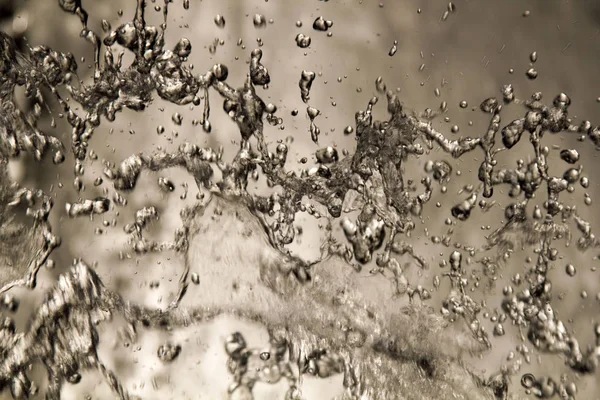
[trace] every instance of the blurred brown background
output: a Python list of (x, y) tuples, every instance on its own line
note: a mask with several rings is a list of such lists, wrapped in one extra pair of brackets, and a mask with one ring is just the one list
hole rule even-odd
[[(172, 47), (180, 37), (190, 38), (193, 48), (190, 60), (198, 74), (218, 62), (229, 66), (229, 82), (238, 87), (246, 76), (250, 52), (262, 41), (263, 63), (270, 71), (272, 82), (268, 90), (258, 89), (264, 101), (277, 104), (286, 129), (267, 126), (265, 134), (270, 142), (294, 138), (287, 168), (299, 169), (298, 158), (311, 155), (319, 146), (312, 144), (298, 86), (301, 71), (305, 69), (319, 73), (312, 87), (310, 104), (322, 111), (316, 121), (321, 130), (320, 146), (333, 145), (353, 151), (353, 137), (342, 134), (345, 126), (354, 124), (354, 115), (375, 93), (375, 79), (381, 75), (389, 88), (399, 87), (406, 106), (419, 111), (445, 101), (449, 104), (448, 123), (439, 117), (434, 126), (451, 136), (450, 126), (460, 125), (459, 135), (481, 136), (488, 123), (487, 117), (472, 109), (489, 96), (499, 96), (502, 84), (512, 83), (517, 97), (526, 98), (536, 91), (542, 91), (548, 104), (561, 91), (572, 97), (571, 115), (599, 123), (600, 2), (594, 0), (480, 1), (455, 1), (456, 12), (441, 20), (449, 4), (441, 1), (202, 0), (192, 0), (186, 12), (179, 1), (170, 5), (168, 41)], [(59, 268), (44, 272), (34, 294), (18, 292), (22, 302), (19, 312), (20, 328), (24, 328), (28, 311), (40, 301), (43, 290), (53, 284), (53, 278), (79, 256), (96, 265), (104, 283), (135, 301), (164, 308), (176, 290), (182, 264), (175, 255), (119, 258), (119, 251), (127, 252), (126, 237), (120, 228), (105, 227), (103, 221), (132, 221), (135, 210), (148, 204), (158, 207), (164, 217), (152, 229), (154, 237), (168, 240), (179, 225), (179, 208), (194, 201), (197, 190), (183, 171), (174, 170), (158, 175), (170, 177), (178, 186), (175, 192), (166, 196), (156, 185), (157, 174), (145, 174), (136, 191), (128, 195), (129, 207), (115, 210), (91, 221), (66, 219), (62, 203), (78, 199), (72, 187), (72, 158), (58, 168), (46, 161), (43, 167), (25, 159), (13, 163), (24, 186), (43, 188), (56, 198), (53, 226), (64, 242), (54, 258)], [(244, 332), (251, 346), (267, 346), (267, 334), (259, 327), (224, 317), (213, 324), (168, 333), (142, 332), (139, 342), (127, 348), (115, 344), (117, 321), (103, 330), (101, 358), (118, 372), (128, 389), (146, 399), (223, 399), (230, 380), (225, 368), (224, 337), (235, 329)], [(202, 111), (166, 104), (157, 98), (146, 113), (122, 112), (114, 123), (103, 123), (90, 143), (100, 159), (87, 167), (85, 198), (101, 195), (104, 185), (96, 189), (91, 183), (102, 171), (101, 159), (118, 162), (132, 153), (176, 148), (183, 139), (204, 146), (226, 146), (225, 159), (234, 154), (238, 131), (222, 110), (217, 96), (212, 93), (212, 134), (191, 123)], [(20, 39), (22, 46), (43, 44), (77, 56), (82, 78), (92, 56), (91, 48), (79, 35), (79, 19), (61, 12), (56, 1), (42, 0), (0, 1), (1, 29)], [(583, 343), (591, 343), (593, 322), (599, 319), (598, 282), (596, 251), (580, 254), (569, 248), (551, 273), (556, 293), (568, 293), (564, 300), (553, 303)], [(445, 233), (444, 221), (462, 185), (476, 180), (478, 152), (454, 165), (464, 173), (453, 180), (449, 196), (437, 192), (425, 211), (425, 226), (432, 235)], [(101, 34), (100, 21), (106, 19), (115, 27), (133, 17), (135, 0), (83, 1), (93, 29)], [(486, 214), (478, 213), (466, 223), (457, 226), (454, 240), (482, 244), (482, 225), (498, 226), (508, 196), (498, 195), (499, 206)], [(594, 200), (599, 190), (595, 177), (597, 154), (589, 142), (579, 143), (576, 134), (549, 137), (545, 143), (580, 149), (585, 174), (592, 179), (588, 191)], [(113, 398), (99, 375), (90, 373), (76, 386), (66, 385), (64, 399)], [(507, 326), (507, 333), (483, 360), (472, 360), (481, 369), (494, 372), (518, 343), (516, 330)], [(306, 399), (325, 399), (341, 392), (340, 377), (329, 382), (312, 380), (303, 386)], [(306, 232), (295, 251), (310, 260), (317, 258), (320, 239), (315, 222), (307, 220)], [(527, 254), (516, 253), (496, 289), (487, 295), (490, 314), (500, 304), (501, 288), (516, 271), (523, 271), (522, 260)], [(559, 374), (567, 371), (559, 358), (544, 356), (523, 367), (523, 372)], [(184, 351), (174, 364), (165, 366), (156, 358), (156, 348), (167, 339), (183, 344)], [(434, 245), (422, 234), (412, 243), (422, 255), (431, 256), (432, 273), (436, 273), (439, 252), (447, 259), (447, 249)], [(595, 399), (600, 386), (597, 376), (587, 376), (578, 383), (580, 399)], [(597, 225), (596, 205), (584, 206), (582, 188), (570, 196), (583, 215)], [(257, 399), (283, 398), (283, 385), (258, 388)], [(332, 36), (312, 30), (312, 23), (318, 15), (333, 21)], [(425, 158), (407, 164), (406, 174), (419, 180)], [(528, 81), (529, 53), (538, 52), (537, 79)], [(529, 149), (525, 144), (501, 160), (511, 166), (518, 157), (527, 157)], [(551, 172), (561, 175), (565, 165), (559, 162), (557, 149), (550, 155)], [(297, 48), (294, 39), (298, 32), (312, 37), (309, 49)], [(258, 30), (251, 21), (257, 12), (270, 20), (266, 27)], [(517, 105), (503, 115), (504, 124), (524, 113)], [(151, 10), (157, 3), (149, 2), (149, 22), (159, 24), (163, 13)], [(568, 258), (577, 268), (578, 274), (569, 278), (563, 270)], [(68, 143), (68, 127), (59, 124), (54, 133)], [(413, 276), (411, 282), (431, 286), (431, 276)], [(226, 24), (222, 30), (212, 21), (217, 13), (225, 16)], [(183, 115), (183, 125), (177, 126), (170, 119), (175, 110)], [(224, 41), (213, 55), (208, 49), (217, 38)], [(179, 199), (186, 181), (190, 187), (187, 200)], [(399, 47), (393, 58), (387, 54), (396, 39)], [(379, 104), (374, 115), (385, 119), (385, 108)], [(158, 124), (166, 127), (165, 134), (157, 135)], [(465, 110), (458, 107), (463, 99), (470, 104)], [(291, 117), (290, 110), (299, 108), (299, 117)], [(161, 283), (157, 290), (149, 287), (153, 280)], [(516, 380), (510, 390), (523, 391)], [(240, 37), (245, 47), (235, 45)], [(439, 99), (433, 92), (440, 88)]]

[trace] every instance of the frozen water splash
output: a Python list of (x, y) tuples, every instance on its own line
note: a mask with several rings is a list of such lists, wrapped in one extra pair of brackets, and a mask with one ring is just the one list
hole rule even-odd
[[(205, 322), (225, 312), (266, 325), (271, 339), (269, 351), (249, 349), (241, 333), (233, 333), (225, 345), (234, 384), (228, 389), (231, 399), (250, 399), (256, 382), (275, 383), (285, 378), (290, 384), (286, 399), (300, 399), (303, 374), (324, 378), (343, 373), (347, 399), (444, 398), (469, 399), (518, 398), (519, 392), (508, 384), (521, 367), (520, 359), (485, 378), (464, 365), (463, 355), (485, 353), (494, 343), (482, 325), (481, 306), (468, 292), (479, 283), (467, 272), (467, 265), (479, 263), (492, 283), (510, 250), (523, 243), (535, 251), (538, 260), (506, 289), (494, 336), (504, 336), (503, 322), (509, 320), (527, 332), (527, 341), (540, 352), (559, 354), (576, 373), (596, 373), (600, 351), (600, 328), (595, 327), (596, 342), (584, 350), (551, 307), (552, 285), (547, 273), (559, 254), (553, 243), (563, 239), (571, 241), (572, 227), (581, 234), (576, 243), (580, 251), (600, 245), (589, 223), (559, 197), (578, 181), (587, 188), (578, 168), (571, 167), (558, 176), (550, 176), (544, 136), (566, 131), (584, 134), (596, 146), (600, 145), (600, 129), (586, 120), (575, 126), (568, 114), (571, 99), (562, 92), (547, 106), (538, 92), (526, 101), (516, 98), (511, 85), (502, 88), (503, 100), (488, 98), (479, 108), (491, 118), (483, 136), (451, 139), (434, 127), (433, 119), (447, 110), (447, 105), (418, 114), (404, 108), (397, 93), (387, 90), (382, 78), (376, 79), (376, 91), (386, 96), (389, 120), (375, 121), (372, 113), (380, 97), (373, 97), (345, 133), (357, 135), (356, 150), (342, 158), (332, 146), (317, 151), (318, 167), (300, 174), (285, 169), (289, 146), (282, 143), (270, 150), (263, 132), (263, 118), (273, 125), (280, 124), (274, 104), (265, 104), (255, 89), (271, 82), (261, 49), (252, 50), (246, 82), (236, 89), (227, 82), (228, 68), (219, 63), (203, 74), (195, 75), (185, 63), (193, 48), (190, 39), (181, 38), (172, 50), (164, 47), (169, 0), (163, 4), (164, 23), (157, 27), (145, 23), (145, 0), (138, 0), (134, 19), (112, 30), (106, 23), (104, 39), (87, 28), (88, 15), (78, 0), (59, 0), (60, 8), (81, 18), (82, 36), (94, 46), (94, 81), (81, 84), (74, 57), (40, 45), (22, 54), (8, 35), (0, 32), (0, 261), (0, 295), (17, 286), (35, 287), (37, 273), (60, 242), (48, 223), (53, 201), (41, 191), (20, 188), (8, 180), (7, 160), (27, 151), (40, 161), (49, 152), (56, 164), (66, 160), (62, 142), (36, 128), (48, 93), (57, 101), (72, 128), (75, 187), (80, 190), (93, 134), (103, 118), (112, 122), (123, 107), (142, 112), (156, 95), (172, 104), (203, 106), (201, 124), (206, 132), (211, 132), (209, 93), (216, 91), (241, 135), (239, 150), (232, 160), (223, 160), (223, 149), (202, 148), (183, 142), (177, 151), (132, 155), (117, 166), (107, 165), (104, 174), (113, 184), (119, 205), (126, 205), (119, 193), (134, 190), (142, 172), (181, 167), (209, 194), (208, 200), (181, 211), (182, 225), (171, 242), (157, 242), (144, 238), (144, 228), (159, 215), (153, 206), (135, 212), (135, 220), (124, 227), (133, 250), (140, 255), (167, 250), (180, 252), (185, 265), (176, 297), (166, 310), (150, 309), (124, 301), (120, 294), (106, 289), (95, 272), (81, 260), (62, 276), (35, 312), (25, 333), (17, 333), (8, 316), (0, 328), (0, 388), (9, 389), (14, 398), (25, 398), (37, 390), (26, 374), (30, 365), (41, 360), (48, 371), (47, 399), (59, 398), (63, 382), (77, 383), (85, 369), (98, 369), (118, 398), (132, 398), (119, 379), (99, 358), (97, 324), (119, 313), (134, 327), (163, 329)], [(451, 182), (452, 164), (446, 160), (428, 159), (420, 185), (404, 177), (404, 164), (437, 147), (453, 160), (475, 151), (483, 158), (475, 181), (462, 201), (451, 208), (448, 226), (467, 221), (480, 210), (487, 211), (496, 186), (508, 186), (513, 203), (505, 208), (505, 219), (479, 248), (459, 244), (443, 264), (451, 266), (447, 273), (434, 277), (432, 288), (412, 284), (404, 272), (413, 265), (424, 271), (430, 267), (408, 242), (436, 187)], [(341, 243), (328, 234), (319, 260), (311, 263), (290, 254), (286, 247), (296, 239), (295, 216), (304, 211), (317, 218), (339, 219), (347, 242)], [(525, 374), (520, 384), (536, 397), (571, 399), (576, 395), (575, 383)], [(531, 145), (531, 158), (513, 168), (500, 167), (496, 155), (515, 146), (526, 135)], [(105, 197), (65, 204), (68, 217), (102, 215), (112, 203)], [(358, 274), (367, 263), (373, 274), (390, 278), (390, 288), (373, 291)], [(425, 304), (446, 277), (451, 286), (439, 314)], [(248, 191), (248, 181), (262, 174), (277, 192), (264, 197)], [(501, 127), (502, 109), (512, 103), (526, 106), (526, 115)], [(303, 70), (298, 84), (302, 101), (307, 104), (316, 73)], [(26, 115), (16, 106), (15, 87), (22, 86), (33, 103), (33, 111)], [(165, 342), (156, 353), (165, 363), (174, 360), (185, 348)], [(32, 227), (10, 219), (10, 209), (26, 203)], [(307, 105), (312, 140), (317, 143), (320, 131), (313, 120), (322, 112)], [(121, 55), (113, 56), (116, 43), (135, 55), (132, 64), (124, 66)], [(563, 148), (559, 157), (570, 166), (579, 162), (579, 152)], [(316, 31), (328, 31), (334, 24), (320, 16), (312, 24)], [(61, 95), (64, 91), (85, 111), (81, 116)], [(296, 45), (309, 48), (312, 39), (299, 33)], [(406, 295), (411, 303), (402, 309), (391, 300)], [(174, 183), (161, 177), (158, 185), (172, 192)], [(255, 15), (254, 26), (265, 27), (265, 16)], [(530, 200), (545, 194), (543, 210)], [(449, 247), (453, 230), (437, 241)], [(219, 28), (226, 25), (220, 14), (213, 20)], [(408, 256), (412, 263), (400, 266), (399, 257)], [(314, 206), (317, 202), (324, 206), (325, 215)], [(341, 215), (358, 211), (356, 219)], [(443, 18), (456, 10), (451, 4)], [(6, 296), (4, 304), (17, 304)], [(395, 41), (390, 57), (397, 52)]]

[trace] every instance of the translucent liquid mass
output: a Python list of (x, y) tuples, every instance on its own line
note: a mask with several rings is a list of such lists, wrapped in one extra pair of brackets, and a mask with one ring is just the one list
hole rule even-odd
[(600, 6), (592, 2), (534, 1), (522, 2), (202, 0), (54, 1), (0, 1), (0, 398), (117, 399), (597, 399), (600, 350), (597, 217), (593, 200), (598, 190), (593, 175), (600, 143), (598, 59), (600, 48)]

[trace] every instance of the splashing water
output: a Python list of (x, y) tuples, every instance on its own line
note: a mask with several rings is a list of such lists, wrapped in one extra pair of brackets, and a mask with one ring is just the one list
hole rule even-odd
[[(576, 125), (569, 115), (570, 97), (561, 92), (547, 105), (536, 92), (528, 100), (517, 99), (510, 84), (501, 88), (502, 99), (488, 98), (478, 108), (490, 117), (487, 129), (481, 136), (452, 138), (434, 127), (433, 121), (448, 110), (448, 104), (419, 113), (404, 108), (397, 91), (389, 90), (381, 76), (374, 81), (377, 93), (343, 133), (357, 137), (355, 150), (340, 156), (335, 146), (322, 146), (313, 153), (318, 165), (298, 173), (285, 168), (291, 143), (269, 144), (263, 121), (282, 127), (275, 105), (265, 103), (256, 90), (272, 83), (260, 47), (251, 51), (247, 78), (237, 87), (229, 81), (229, 68), (219, 63), (197, 75), (187, 62), (193, 49), (191, 40), (182, 37), (171, 50), (166, 47), (168, 0), (161, 8), (165, 21), (158, 27), (147, 23), (147, 1), (137, 0), (134, 18), (114, 29), (104, 22), (104, 39), (88, 27), (88, 14), (79, 0), (59, 0), (57, 7), (81, 19), (81, 36), (93, 46), (93, 79), (83, 82), (75, 56), (42, 46), (21, 52), (10, 36), (0, 31), (0, 245), (2, 305), (11, 311), (18, 306), (13, 294), (17, 288), (35, 289), (39, 269), (55, 265), (50, 256), (61, 244), (50, 223), (54, 200), (41, 190), (22, 188), (10, 181), (8, 161), (26, 152), (41, 163), (48, 154), (56, 165), (68, 160), (63, 142), (37, 127), (48, 102), (56, 102), (71, 128), (75, 191), (84, 193), (85, 166), (94, 159), (92, 134), (126, 109), (144, 113), (155, 95), (174, 105), (201, 107), (199, 123), (208, 134), (212, 131), (210, 97), (215, 91), (239, 132), (236, 155), (227, 160), (223, 148), (202, 147), (190, 142), (179, 142), (177, 150), (132, 155), (117, 165), (106, 164), (103, 173), (114, 189), (113, 197), (79, 198), (64, 205), (68, 218), (101, 216), (116, 206), (127, 207), (126, 195), (135, 189), (144, 172), (181, 168), (191, 175), (201, 193), (196, 204), (181, 210), (181, 226), (170, 241), (155, 240), (146, 231), (162, 212), (153, 206), (122, 212), (131, 218), (123, 228), (131, 249), (139, 257), (169, 250), (179, 254), (184, 266), (175, 296), (164, 310), (126, 300), (124, 294), (106, 287), (93, 267), (78, 259), (57, 281), (34, 312), (25, 331), (19, 332), (10, 316), (0, 325), (0, 387), (19, 399), (34, 395), (37, 389), (28, 375), (31, 366), (41, 361), (47, 373), (46, 399), (59, 398), (65, 382), (78, 383), (84, 370), (97, 369), (118, 399), (137, 397), (99, 357), (99, 326), (117, 316), (126, 321), (134, 337), (139, 329), (170, 329), (208, 322), (225, 313), (266, 326), (271, 341), (267, 350), (249, 347), (242, 332), (232, 332), (223, 345), (234, 384), (222, 390), (232, 399), (252, 399), (256, 383), (288, 383), (286, 399), (301, 399), (303, 378), (343, 375), (344, 399), (519, 399), (523, 392), (510, 378), (519, 374), (530, 348), (561, 357), (574, 373), (596, 374), (600, 355), (600, 327), (591, 328), (596, 342), (582, 346), (553, 308), (550, 270), (561, 257), (557, 245), (579, 231), (575, 246), (582, 251), (600, 246), (590, 224), (575, 207), (564, 200), (578, 182), (587, 189), (589, 179), (583, 176), (577, 149), (560, 149), (559, 160), (571, 166), (555, 176), (549, 170), (550, 149), (543, 144), (545, 136), (566, 132), (578, 133), (600, 147), (600, 128), (585, 120)], [(461, 200), (450, 208), (445, 224), (451, 227), (445, 235), (429, 239), (452, 250), (439, 263), (450, 268), (440, 275), (434, 273), (432, 286), (415, 282), (414, 269), (422, 276), (433, 269), (411, 242), (437, 188), (444, 194), (458, 162), (473, 153), (480, 159), (477, 180), (460, 189)], [(473, 293), (482, 280), (493, 286), (514, 249), (525, 247), (537, 256), (504, 290), (491, 338), (484, 326), (484, 306)], [(479, 373), (466, 362), (467, 355), (481, 355), (490, 351), (509, 323), (517, 326), (523, 335), (522, 358), (513, 358), (497, 372)], [(496, 191), (507, 186), (511, 203), (504, 208), (504, 217), (479, 246), (460, 245), (453, 237), (454, 228), (495, 207)], [(326, 223), (320, 258), (312, 263), (292, 253), (288, 247), (299, 239), (297, 216), (305, 213)], [(573, 380), (528, 374), (517, 379), (528, 394), (542, 398), (574, 399), (578, 390)], [(314, 121), (323, 113), (309, 104), (317, 73), (304, 69), (294, 87), (306, 107), (311, 140), (318, 145), (321, 132)], [(525, 136), (530, 140), (529, 158), (513, 168), (501, 166), (498, 155), (520, 145)], [(176, 362), (186, 346), (164, 341), (155, 353), (162, 363)], [(408, 161), (427, 157), (419, 185), (404, 174)], [(525, 107), (525, 115), (502, 126), (501, 113), (512, 104)], [(23, 88), (33, 105), (30, 113), (21, 112), (16, 99), (16, 88)], [(337, 25), (321, 16), (313, 20), (314, 33), (332, 31)], [(249, 189), (249, 180), (264, 179), (271, 193), (262, 195)], [(373, 115), (381, 97), (385, 96), (389, 118), (377, 121)], [(177, 189), (172, 179), (161, 176), (157, 181), (165, 196)], [(302, 50), (311, 47), (311, 38), (299, 32), (294, 40)], [(255, 28), (267, 29), (266, 16), (256, 13), (252, 19)], [(22, 204), (32, 224), (12, 218)], [(432, 293), (441, 294), (441, 313), (426, 303), (435, 301)], [(567, 276), (575, 277), (575, 265), (563, 262)], [(225, 17), (216, 15), (213, 22), (219, 28), (225, 28)], [(117, 46), (121, 46), (132, 59), (127, 65)], [(184, 117), (175, 112), (172, 122), (180, 127)], [(345, 238), (334, 237), (334, 223), (340, 227)], [(364, 276), (391, 282), (376, 286)], [(441, 18), (457, 12), (452, 2)], [(539, 73), (531, 67), (525, 74), (534, 80)], [(538, 59), (536, 51), (529, 56), (532, 64)], [(397, 40), (388, 55), (397, 54)], [(485, 277), (475, 275), (476, 264)]]

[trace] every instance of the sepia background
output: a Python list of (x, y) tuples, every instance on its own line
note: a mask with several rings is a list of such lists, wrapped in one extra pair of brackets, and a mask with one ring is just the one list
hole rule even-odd
[[(184, 10), (179, 0), (170, 5), (167, 44), (171, 48), (181, 36), (191, 39), (193, 48), (190, 60), (198, 74), (219, 62), (229, 67), (229, 82), (238, 87), (246, 77), (250, 52), (262, 43), (263, 63), (269, 70), (272, 82), (267, 90), (259, 89), (261, 98), (278, 106), (285, 130), (266, 125), (265, 135), (271, 144), (281, 139), (292, 143), (287, 169), (300, 169), (299, 158), (307, 156), (312, 167), (314, 150), (329, 144), (352, 151), (355, 137), (343, 133), (345, 127), (354, 124), (354, 112), (364, 108), (375, 92), (375, 79), (381, 75), (389, 88), (397, 88), (406, 107), (419, 111), (448, 102), (448, 122), (439, 117), (434, 124), (449, 137), (452, 124), (460, 127), (459, 135), (480, 136), (487, 128), (488, 118), (477, 110), (481, 100), (498, 95), (503, 84), (513, 84), (517, 98), (527, 98), (534, 92), (542, 92), (547, 103), (561, 91), (572, 97), (571, 116), (600, 124), (600, 2), (593, 0), (542, 0), (532, 1), (456, 0), (456, 11), (442, 19), (449, 2), (434, 0), (326, 0), (190, 0), (190, 10)], [(160, 209), (163, 218), (151, 228), (155, 239), (169, 240), (180, 223), (179, 211), (196, 200), (197, 188), (183, 171), (172, 170), (159, 174), (175, 181), (177, 190), (167, 195), (157, 187), (157, 174), (144, 174), (137, 190), (127, 196), (129, 207), (88, 220), (70, 219), (57, 206), (51, 223), (64, 242), (53, 256), (57, 269), (43, 271), (35, 292), (17, 291), (21, 302), (16, 319), (24, 330), (28, 315), (57, 277), (77, 257), (94, 264), (106, 285), (119, 291), (128, 299), (154, 307), (165, 307), (174, 296), (183, 264), (176, 254), (153, 255), (139, 258), (129, 252), (123, 230), (111, 227), (112, 221), (131, 221), (135, 210), (151, 204)], [(224, 399), (231, 379), (226, 369), (224, 338), (233, 331), (243, 332), (251, 347), (268, 346), (268, 335), (261, 327), (226, 317), (209, 324), (167, 332), (141, 331), (138, 340), (125, 348), (117, 334), (120, 320), (102, 328), (100, 357), (119, 374), (128, 389), (145, 399)], [(192, 122), (202, 110), (174, 106), (156, 98), (149, 110), (139, 114), (126, 109), (114, 122), (101, 124), (90, 144), (99, 160), (87, 166), (85, 198), (93, 198), (104, 193), (91, 182), (102, 173), (102, 159), (117, 163), (134, 153), (177, 148), (182, 140), (211, 147), (225, 146), (225, 160), (235, 154), (239, 132), (215, 100), (212, 106), (210, 135)], [(85, 60), (80, 68), (92, 62), (92, 48), (79, 36), (80, 20), (61, 11), (55, 0), (0, 0), (0, 28), (19, 40), (22, 48), (43, 44)], [(593, 249), (583, 254), (568, 248), (552, 274), (556, 294), (565, 293), (564, 299), (553, 304), (583, 344), (593, 342), (593, 324), (600, 319), (600, 291), (597, 252)], [(436, 192), (425, 210), (424, 225), (413, 239), (415, 249), (429, 260), (434, 271), (444, 249), (434, 246), (422, 230), (426, 227), (432, 235), (445, 233), (444, 221), (464, 184), (476, 182), (478, 162), (469, 157), (454, 164), (463, 173), (452, 182), (453, 193), (446, 195)], [(12, 162), (13, 177), (29, 187), (38, 187), (52, 194), (58, 204), (78, 199), (71, 185), (73, 158), (58, 167), (47, 161), (41, 165), (25, 158)], [(83, 4), (90, 13), (90, 27), (100, 34), (103, 18), (114, 26), (131, 19), (136, 6), (133, 0), (83, 0)], [(588, 141), (578, 143), (576, 134), (549, 137), (546, 144), (580, 149), (592, 199), (597, 198), (597, 152)], [(503, 214), (501, 193), (496, 208), (456, 227), (455, 240), (482, 245), (485, 225), (498, 226)], [(517, 329), (507, 327), (508, 334), (495, 340), (491, 353), (468, 362), (487, 373), (495, 372), (519, 343)], [(317, 72), (309, 103), (322, 112), (316, 121), (322, 132), (319, 147), (312, 142), (297, 83), (303, 69)], [(98, 374), (87, 373), (78, 385), (66, 385), (64, 399), (106, 399), (113, 396)], [(305, 232), (292, 250), (306, 260), (317, 260), (323, 236), (318, 224), (324, 222), (301, 218)], [(342, 391), (340, 376), (327, 380), (307, 380), (302, 388), (305, 399), (329, 399)], [(525, 252), (513, 256), (496, 287), (486, 294), (490, 313), (500, 305), (501, 289), (516, 271), (522, 271)], [(569, 372), (558, 357), (534, 356), (521, 372), (558, 375)], [(182, 345), (182, 353), (176, 361), (166, 366), (156, 357), (157, 347), (168, 340)], [(587, 376), (578, 381), (580, 399), (600, 399), (599, 376)], [(597, 202), (585, 206), (581, 189), (568, 196), (584, 216), (597, 225)], [(257, 387), (256, 399), (282, 399), (286, 388), (284, 384)], [(333, 21), (332, 36), (311, 29), (318, 15)], [(406, 167), (406, 174), (419, 180), (422, 174), (424, 160), (412, 160)], [(528, 148), (521, 146), (501, 161), (512, 166), (518, 157), (527, 157)], [(531, 67), (529, 56), (536, 50), (538, 79), (529, 80), (525, 73)], [(294, 38), (299, 32), (310, 36), (313, 42), (307, 50), (297, 47)], [(157, 3), (149, 2), (149, 23), (161, 24), (162, 12), (151, 11)], [(524, 113), (517, 105), (503, 115), (504, 124)], [(551, 173), (561, 173), (556, 149), (550, 154)], [(61, 123), (53, 132), (68, 144), (69, 130)], [(254, 27), (253, 15), (262, 13), (268, 21), (265, 28)], [(431, 287), (431, 275), (414, 276), (411, 281)], [(577, 274), (570, 278), (563, 269), (568, 261), (577, 266)], [(224, 15), (226, 26), (220, 29), (213, 21), (216, 14)], [(386, 118), (385, 107), (377, 105), (376, 118)], [(181, 126), (171, 120), (176, 111), (184, 117)], [(41, 367), (32, 374), (42, 383), (45, 378)], [(187, 198), (182, 200), (183, 184), (190, 186)], [(515, 379), (510, 391), (524, 391)], [(439, 298), (434, 296), (430, 304), (439, 310)], [(223, 40), (214, 53), (209, 49), (216, 41)], [(464, 110), (457, 105), (463, 100), (470, 105)], [(398, 52), (388, 55), (395, 40)], [(297, 118), (290, 115), (292, 109), (301, 110)], [(166, 127), (163, 134), (156, 133), (159, 125)]]

